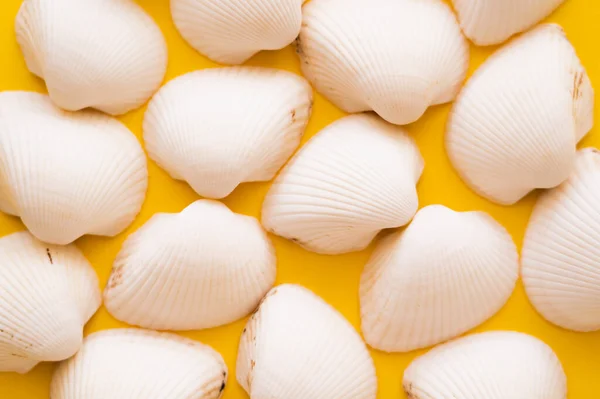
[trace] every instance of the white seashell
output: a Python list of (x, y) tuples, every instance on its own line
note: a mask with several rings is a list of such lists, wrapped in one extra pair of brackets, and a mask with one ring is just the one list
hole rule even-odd
[(532, 27), (549, 15), (566, 0), (452, 0), (455, 9), (461, 26), (465, 35), (477, 45), (491, 45), (503, 42), (513, 35), (524, 31)]
[(167, 50), (166, 43), (159, 28), (140, 6), (131, 0), (24, 0), (16, 19), (16, 35), (29, 70), (34, 74), (45, 80), (51, 98), (59, 107), (73, 111), (91, 107), (110, 114), (122, 114), (143, 105), (159, 87), (165, 74), (167, 65)]
[(238, 355), (236, 369), (237, 380), (252, 399), (280, 398), (291, 399), (329, 399), (333, 398), (348, 399), (375, 399), (377, 392), (377, 382), (373, 362), (363, 342), (352, 326), (333, 308), (309, 290), (297, 285), (281, 285), (271, 290), (249, 321), (242, 334)]
[(469, 48), (454, 15), (449, 6), (438, 0), (314, 0), (303, 6), (303, 23), (297, 45), (303, 73), (318, 91), (343, 110), (350, 113), (373, 110), (386, 120), (396, 124), (408, 124), (420, 118), (429, 106), (450, 102), (455, 98), (464, 79), (468, 66)]
[(156, 94), (150, 103), (144, 122), (144, 140), (150, 156), (175, 179), (187, 181), (199, 195), (212, 198), (222, 198), (228, 195), (242, 182), (271, 180), (299, 144), (310, 115), (312, 103), (312, 89), (304, 79), (289, 72), (267, 68), (235, 67), (202, 70), (186, 74), (171, 81)]
[(484, 322), (501, 309), (512, 293), (519, 273), (519, 265), (517, 249), (507, 231), (490, 216), (482, 212), (455, 212), (438, 204), (421, 209), (406, 229), (385, 238), (378, 246), (366, 266), (361, 279), (360, 291), (362, 327), (366, 342), (374, 348), (389, 352), (406, 352), (437, 344), (460, 335)]
[(216, 201), (198, 200), (178, 214), (156, 214), (139, 230), (128, 238), (116, 259), (111, 276), (104, 294), (106, 307), (113, 316), (128, 323), (154, 329), (187, 330), (215, 327), (232, 322), (251, 313), (274, 283), (276, 274), (276, 260), (272, 244), (255, 218), (233, 213), (224, 205)]
[(572, 170), (576, 154), (576, 145), (593, 126), (594, 92), (587, 74), (561, 28), (556, 25), (542, 25), (511, 42), (488, 59), (467, 83), (452, 110), (446, 137), (446, 146), (451, 162), (466, 183), (479, 194), (494, 202), (505, 205), (513, 204), (536, 188), (552, 188), (563, 182)]
[(101, 298), (98, 280), (94, 270), (84, 256), (74, 245), (64, 246), (56, 246), (42, 243), (27, 232), (19, 232), (0, 238), (0, 372), (12, 371), (23, 373), (30, 371), (37, 363), (44, 361), (59, 361), (70, 357), (78, 351), (83, 339), (83, 327), (100, 306)]
[(139, 212), (144, 199), (147, 185), (147, 172), (145, 155), (135, 136), (120, 121), (94, 111), (84, 111), (76, 113), (65, 112), (55, 107), (47, 96), (29, 92), (1, 92), (0, 97), (0, 210), (11, 215), (20, 216), (23, 222), (36, 237), (43, 241), (56, 244), (67, 244), (86, 234), (114, 236), (127, 227)]
[(54, 373), (50, 388), (50, 399), (164, 399), (168, 398), (207, 399), (220, 399), (227, 380), (227, 368), (220, 354), (207, 345), (173, 334), (134, 329), (115, 329), (98, 332), (86, 337), (81, 349), (73, 358), (61, 363)]
[(176, 27), (185, 40), (194, 48), (216, 62), (227, 64), (241, 64), (261, 50), (277, 50), (285, 47), (294, 41), (298, 35), (302, 21), (301, 5), (305, 0), (180, 0), (171, 0), (171, 13)]
[(262, 212), (262, 222), (267, 230), (296, 242), (309, 250), (326, 254), (336, 254), (364, 249), (382, 229), (402, 226), (408, 223), (418, 209), (418, 198), (415, 186), (423, 170), (423, 160), (415, 143), (402, 128), (387, 123), (372, 114), (359, 114), (345, 117), (328, 126), (311, 139), (292, 159), (276, 179), (265, 199)]
[(437, 347), (413, 361), (405, 371), (403, 385), (408, 398), (417, 399), (480, 398), (491, 399), (566, 399), (567, 392), (566, 377), (559, 360), (550, 347), (538, 339), (526, 334), (504, 331), (494, 331), (464, 337)]
[(532, 214), (524, 239), (522, 259), (522, 276), (528, 297), (536, 309), (547, 320), (564, 328), (580, 331), (589, 331), (600, 330), (600, 215), (597, 209), (600, 198), (600, 154), (597, 149), (588, 148), (578, 152), (574, 170), (568, 180), (558, 187), (541, 195)]

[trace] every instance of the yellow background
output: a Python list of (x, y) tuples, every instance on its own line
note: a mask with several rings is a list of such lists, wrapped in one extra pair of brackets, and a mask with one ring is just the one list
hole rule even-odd
[[(477, 196), (466, 187), (451, 168), (443, 147), (444, 126), (451, 106), (445, 105), (431, 108), (420, 121), (407, 127), (417, 141), (426, 162), (425, 170), (418, 187), (421, 206), (439, 203), (457, 210), (483, 210), (489, 212), (510, 231), (517, 245), (521, 246), (525, 227), (537, 194), (532, 194), (514, 206), (506, 207), (494, 205)], [(574, 399), (600, 398), (600, 333), (571, 333), (551, 325), (537, 315), (526, 299), (521, 283), (502, 312), (476, 330), (510, 329), (529, 333), (542, 339), (554, 349), (562, 362), (568, 377), (569, 398)], [(273, 237), (278, 257), (278, 283), (290, 282), (305, 285), (339, 310), (355, 327), (359, 328), (358, 284), (361, 270), (373, 247), (359, 253), (337, 256), (323, 256), (310, 253), (281, 238)], [(150, 184), (143, 210), (132, 226), (115, 238), (84, 237), (77, 242), (97, 271), (102, 287), (107, 282), (112, 262), (125, 238), (157, 212), (178, 212), (199, 197), (185, 184), (172, 180), (151, 161), (149, 165)], [(600, 91), (600, 2), (593, 0), (568, 0), (549, 20), (563, 25), (596, 87)], [(29, 90), (45, 92), (44, 84), (28, 72), (15, 39), (14, 22), (21, 0), (2, 0), (0, 7), (0, 90)], [(138, 0), (140, 4), (151, 14), (161, 27), (169, 45), (169, 64), (166, 80), (193, 70), (218, 66), (187, 45), (177, 33), (170, 18), (168, 0)], [(230, 375), (224, 399), (247, 398), (235, 380), (235, 363), (238, 341), (245, 319), (224, 327), (181, 334), (211, 345), (222, 354), (229, 367)], [(47, 399), (53, 364), (41, 364), (28, 374), (0, 373), (0, 399)], [(371, 351), (376, 365), (379, 382), (379, 398), (403, 398), (401, 383), (403, 371), (412, 359), (425, 351), (392, 355)], [(262, 201), (269, 187), (268, 183), (241, 184), (224, 202), (235, 212), (258, 216)], [(298, 60), (291, 46), (280, 51), (258, 53), (247, 64), (280, 68), (300, 73)], [(313, 113), (303, 143), (326, 125), (343, 116), (341, 112), (317, 94)], [(86, 334), (99, 330), (126, 326), (111, 317), (102, 307), (85, 328)], [(120, 118), (141, 139), (141, 127), (145, 106)], [(0, 215), (0, 237), (25, 228), (17, 218)], [(470, 73), (495, 49), (472, 47)], [(583, 146), (600, 146), (600, 135), (597, 126), (583, 142)]]

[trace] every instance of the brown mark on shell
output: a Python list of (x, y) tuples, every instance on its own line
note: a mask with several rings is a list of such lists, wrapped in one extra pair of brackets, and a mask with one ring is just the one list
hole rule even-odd
[(302, 247), (306, 247), (308, 245), (300, 239), (296, 237), (286, 237), (288, 240)]
[[(222, 390), (221, 388), (223, 384), (219, 385), (215, 384), (216, 381), (210, 380), (204, 384), (194, 391), (193, 397), (199, 397), (206, 398), (204, 397), (212, 398), (221, 396)], [(197, 396), (201, 394), (203, 396)]]
[(29, 349), (33, 347), (33, 343), (28, 342), (20, 338), (15, 336), (14, 333), (12, 333), (3, 329), (0, 329), (0, 334), (4, 335), (9, 338), (9, 340), (15, 341), (22, 345), (25, 349)]
[(112, 289), (116, 287), (121, 284), (123, 277), (124, 269), (124, 265), (114, 266), (108, 283), (108, 289)]
[(50, 262), (50, 264), (53, 264), (53, 259), (49, 248), (46, 248), (46, 253), (48, 258)]
[(414, 392), (413, 391), (413, 384), (411, 383), (407, 383), (409, 384), (405, 384), (403, 387), (408, 399), (420, 399), (420, 397)]
[(576, 72), (575, 72), (573, 76), (573, 87), (572, 96), (573, 100), (577, 100), (581, 98), (582, 94), (581, 85), (582, 85), (585, 73), (585, 72), (581, 70)]
[(297, 36), (295, 40), (294, 41), (295, 51), (297, 55), (302, 56), (301, 41), (300, 36)]
[[(300, 61), (306, 65), (310, 65), (310, 63), (308, 60), (308, 58), (302, 49), (302, 42), (299, 35), (294, 41), (296, 54), (300, 57)], [(304, 23), (302, 26), (303, 28), (307, 27)]]

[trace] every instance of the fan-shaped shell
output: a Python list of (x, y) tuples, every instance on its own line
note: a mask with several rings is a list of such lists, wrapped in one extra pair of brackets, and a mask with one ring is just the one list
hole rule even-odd
[(119, 121), (94, 111), (84, 111), (76, 113), (65, 112), (55, 107), (47, 96), (28, 92), (2, 92), (0, 96), (0, 210), (9, 214), (19, 216), (30, 231), (42, 241), (61, 245), (70, 243), (85, 234), (113, 236), (125, 229), (133, 220), (139, 211), (145, 196), (147, 184), (147, 172), (145, 155), (135, 136)]
[(438, 204), (421, 209), (406, 229), (385, 238), (378, 246), (366, 266), (361, 279), (360, 294), (363, 333), (368, 344), (374, 348), (390, 352), (405, 352), (433, 345), (455, 337), (482, 323), (491, 317), (506, 303), (514, 288), (519, 272), (518, 254), (516, 247), (507, 231), (490, 216), (482, 212), (455, 212)]
[(0, 372), (11, 371), (26, 373), (41, 361), (59, 361), (67, 358), (79, 351), (83, 338), (83, 326), (99, 308), (101, 300), (98, 279), (93, 269), (86, 259), (74, 245), (64, 246), (56, 246), (42, 243), (27, 232), (19, 232), (0, 238)]
[(300, 30), (302, 19), (301, 5), (306, 0), (276, 0), (171, 0), (171, 11), (174, 23), (180, 33), (187, 42), (198, 51), (215, 61), (226, 64), (241, 64), (261, 50), (276, 50), (285, 47), (294, 41)]
[(219, 399), (227, 381), (227, 368), (220, 354), (208, 346), (192, 340), (168, 333), (134, 329), (116, 329), (97, 332), (87, 337), (80, 351), (72, 358), (60, 364), (53, 376), (50, 389), (50, 399), (59, 399), (107, 398), (116, 399), (158, 399), (175, 398), (198, 399)]
[(503, 331), (495, 331), (468, 336), (440, 346), (413, 361), (405, 371), (403, 385), (408, 397), (412, 399), (483, 398), (490, 399), (566, 399), (567, 395), (566, 377), (559, 360), (550, 347), (536, 338), (522, 333)]
[(142, 106), (160, 85), (166, 72), (167, 60), (167, 47), (161, 32), (150, 16), (145, 13), (141, 7), (131, 0), (24, 0), (16, 19), (16, 34), (29, 70), (34, 74), (45, 80), (51, 98), (59, 107), (72, 111), (92, 107), (110, 114), (121, 114)]
[(532, 27), (551, 13), (566, 0), (452, 0), (455, 9), (461, 26), (465, 35), (477, 45), (491, 45), (501, 43), (513, 35), (524, 31)]
[(572, 170), (576, 152), (576, 144), (593, 126), (594, 92), (586, 72), (561, 28), (556, 25), (543, 25), (511, 42), (488, 59), (467, 83), (452, 110), (446, 137), (446, 146), (451, 162), (466, 183), (479, 194), (496, 203), (507, 205), (515, 203), (535, 188), (552, 188), (563, 182)]
[(407, 223), (418, 209), (417, 192), (415, 186), (423, 170), (423, 160), (415, 143), (403, 129), (385, 122), (374, 115), (360, 114), (345, 117), (333, 123), (313, 137), (285, 167), (275, 181), (263, 204), (262, 221), (267, 230), (296, 242), (311, 251), (328, 254), (336, 254), (364, 249), (382, 229), (401, 226)]
[(174, 178), (187, 181), (198, 194), (212, 198), (222, 198), (228, 195), (242, 182), (271, 180), (299, 144), (310, 115), (312, 103), (312, 91), (307, 82), (299, 76), (286, 71), (264, 68), (235, 67), (203, 70), (186, 74), (171, 81), (160, 90), (150, 103), (144, 122), (144, 140), (150, 156)]
[(156, 214), (141, 228), (127, 239), (116, 260), (105, 293), (105, 304), (110, 313), (118, 319), (128, 323), (154, 329), (185, 330), (208, 328), (230, 323), (251, 313), (274, 283), (276, 272), (276, 260), (272, 244), (256, 219), (231, 212), (225, 205), (215, 201), (202, 200), (194, 202), (179, 214)]
[(522, 277), (529, 299), (541, 315), (551, 322), (565, 328), (580, 331), (600, 330), (600, 213), (597, 208), (600, 198), (600, 154), (596, 149), (588, 148), (578, 152), (575, 168), (568, 180), (558, 187), (541, 195), (532, 214), (523, 244)]
[(415, 143), (402, 128), (387, 123), (372, 114), (359, 114), (345, 117), (333, 123), (313, 137), (292, 159), (276, 179), (263, 204), (262, 222), (267, 230), (296, 242), (311, 251), (328, 254), (336, 254), (364, 249), (382, 229), (401, 226), (408, 223), (418, 209), (418, 198), (415, 186), (423, 170), (423, 161)]
[(282, 285), (272, 289), (247, 324), (242, 334), (236, 368), (237, 380), (252, 399), (280, 398), (293, 399), (329, 399), (333, 398), (348, 399), (375, 399), (377, 391), (377, 382), (373, 362), (362, 340), (353, 328), (338, 312), (309, 290), (297, 285)]
[(450, 8), (439, 0), (313, 0), (303, 6), (303, 23), (298, 42), (298, 49), (304, 74), (318, 91), (343, 110), (351, 113), (373, 110), (386, 120), (395, 124), (408, 124), (420, 118), (429, 106), (448, 102), (454, 99), (465, 76), (468, 65), (468, 45)]

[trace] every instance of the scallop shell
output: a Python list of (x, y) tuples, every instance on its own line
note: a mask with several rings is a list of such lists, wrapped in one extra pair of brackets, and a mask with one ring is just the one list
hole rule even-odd
[(139, 212), (144, 199), (147, 185), (147, 172), (145, 155), (137, 139), (123, 124), (112, 118), (94, 111), (84, 111), (76, 113), (65, 112), (55, 107), (47, 96), (29, 92), (1, 92), (0, 97), (0, 210), (11, 215), (19, 216), (30, 231), (42, 241), (61, 245), (70, 243), (85, 234), (114, 236), (127, 227)]
[(19, 232), (0, 238), (0, 372), (12, 371), (23, 373), (30, 371), (37, 363), (44, 361), (59, 361), (67, 358), (79, 351), (83, 338), (83, 327), (100, 306), (101, 300), (98, 279), (93, 269), (81, 252), (74, 245), (64, 246), (56, 246), (42, 243), (27, 232)]
[(421, 209), (407, 229), (385, 238), (378, 246), (366, 266), (361, 279), (360, 294), (363, 333), (368, 344), (374, 348), (388, 352), (405, 352), (433, 345), (455, 337), (481, 324), (499, 311), (509, 298), (515, 286), (519, 271), (518, 255), (516, 247), (507, 231), (490, 216), (482, 212), (456, 212), (440, 205), (433, 205)]
[(314, 0), (303, 6), (303, 24), (297, 44), (303, 72), (316, 89), (341, 109), (350, 113), (373, 110), (386, 120), (395, 124), (408, 124), (420, 118), (429, 106), (452, 101), (460, 89), (468, 67), (468, 45), (450, 8), (440, 0)]
[(161, 32), (150, 16), (145, 13), (141, 7), (131, 0), (24, 0), (16, 19), (16, 34), (29, 70), (34, 74), (45, 80), (51, 98), (59, 107), (73, 111), (91, 107), (110, 114), (122, 114), (143, 105), (160, 85), (166, 72), (167, 62), (167, 47)]
[(597, 149), (588, 148), (578, 152), (575, 168), (568, 180), (558, 187), (543, 194), (536, 204), (527, 229), (523, 245), (522, 276), (528, 297), (536, 309), (547, 320), (564, 328), (580, 331), (589, 331), (600, 330), (600, 214), (597, 208), (600, 198), (600, 154)]
[(276, 260), (272, 244), (255, 218), (233, 213), (222, 203), (206, 200), (198, 200), (178, 214), (156, 214), (139, 230), (128, 238), (116, 259), (111, 276), (104, 294), (106, 307), (113, 316), (128, 323), (154, 329), (187, 330), (215, 327), (232, 322), (251, 313), (274, 283), (276, 275)]
[(187, 181), (199, 195), (212, 198), (222, 198), (228, 195), (242, 182), (271, 180), (299, 144), (311, 112), (312, 100), (312, 90), (306, 81), (297, 75), (284, 71), (266, 68), (235, 67), (203, 70), (186, 74), (171, 81), (158, 92), (150, 103), (144, 122), (144, 139), (149, 155), (175, 179)]
[(155, 399), (176, 398), (199, 399), (217, 399), (221, 396), (227, 382), (227, 368), (220, 354), (208, 346), (192, 340), (168, 333), (134, 329), (116, 329), (98, 332), (87, 336), (80, 351), (72, 358), (60, 364), (53, 376), (50, 389), (50, 399), (101, 399)]
[(365, 249), (381, 229), (403, 226), (408, 223), (419, 207), (416, 186), (423, 169), (423, 160), (415, 143), (402, 128), (387, 123), (372, 114), (359, 114), (345, 117), (333, 123), (317, 134), (301, 149), (282, 171), (273, 184), (263, 204), (262, 222), (267, 230), (298, 243), (308, 250), (326, 254), (337, 254)]
[(549, 15), (566, 0), (452, 0), (455, 9), (461, 26), (465, 35), (477, 45), (491, 45), (503, 42), (513, 35), (524, 31), (532, 27)]
[(171, 11), (174, 23), (180, 33), (187, 42), (198, 51), (215, 61), (226, 64), (241, 64), (261, 50), (277, 50), (285, 47), (294, 41), (300, 30), (302, 19), (301, 5), (305, 0), (180, 0), (171, 0)]
[(522, 333), (503, 331), (495, 331), (468, 336), (440, 346), (413, 361), (405, 371), (403, 385), (408, 397), (412, 399), (482, 398), (489, 399), (566, 399), (567, 395), (566, 377), (559, 360), (550, 347), (536, 338)]
[(329, 399), (333, 398), (348, 399), (375, 399), (377, 392), (377, 382), (373, 362), (362, 340), (353, 328), (338, 312), (309, 290), (297, 285), (281, 285), (271, 290), (247, 324), (241, 338), (236, 369), (237, 380), (252, 399), (280, 398), (291, 399)]
[(561, 28), (556, 25), (542, 25), (511, 42), (488, 59), (467, 83), (453, 108), (446, 137), (446, 146), (451, 162), (466, 183), (481, 196), (503, 205), (513, 204), (536, 188), (552, 188), (563, 182), (571, 172), (576, 154), (576, 145), (593, 126), (594, 92), (587, 74)]

